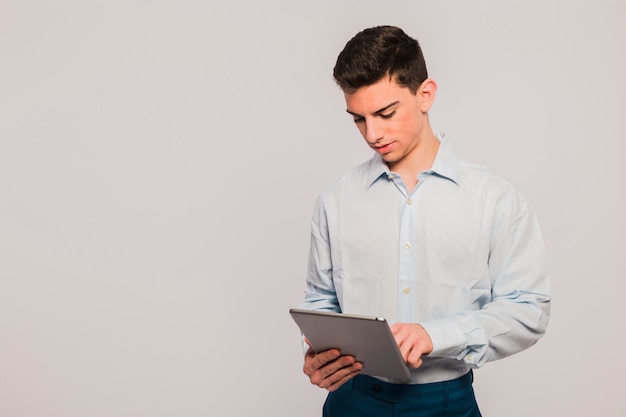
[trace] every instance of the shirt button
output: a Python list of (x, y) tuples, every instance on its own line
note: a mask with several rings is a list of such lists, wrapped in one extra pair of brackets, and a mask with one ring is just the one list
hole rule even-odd
[(409, 294), (410, 292), (410, 288), (406, 287), (408, 288), (404, 288), (403, 291), (404, 294)]
[(408, 198), (406, 202), (407, 204), (408, 205), (412, 205), (412, 199), (410, 198), (409, 199)]
[(406, 242), (404, 245), (404, 246), (406, 249), (410, 249), (411, 248), (411, 244), (410, 242)]

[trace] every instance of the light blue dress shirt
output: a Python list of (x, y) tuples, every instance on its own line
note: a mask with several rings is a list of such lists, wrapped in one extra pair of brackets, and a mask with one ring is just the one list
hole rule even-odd
[(544, 334), (549, 318), (549, 279), (544, 245), (536, 218), (517, 189), (480, 166), (468, 163), (458, 158), (444, 135), (440, 135), (441, 144), (431, 169), (418, 175), (418, 185), (409, 193), (399, 175), (390, 171), (379, 155), (353, 169), (320, 194), (312, 220), (312, 235), (305, 294), (301, 308), (385, 317), (392, 324), (396, 322), (420, 323), (431, 337), (435, 349), (413, 373), (410, 383), (426, 383), (454, 379), (489, 361), (505, 357), (530, 347)]

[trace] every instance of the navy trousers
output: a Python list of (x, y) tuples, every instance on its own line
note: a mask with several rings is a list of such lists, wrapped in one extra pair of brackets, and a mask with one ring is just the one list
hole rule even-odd
[(473, 376), (471, 371), (465, 375), (454, 380), (435, 383), (411, 385), (392, 384), (364, 375), (357, 375), (334, 392), (329, 393), (323, 408), (323, 417), (395, 417), (399, 416), (414, 417), (481, 417), (472, 386)]

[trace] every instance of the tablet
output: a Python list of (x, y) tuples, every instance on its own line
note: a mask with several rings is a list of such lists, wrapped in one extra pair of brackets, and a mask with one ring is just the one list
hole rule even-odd
[(340, 349), (342, 355), (350, 355), (363, 364), (362, 374), (405, 380), (410, 378), (410, 371), (403, 359), (390, 329), (388, 322), (383, 318), (377, 317), (297, 309), (291, 309), (290, 314), (315, 351), (320, 352), (334, 348)]

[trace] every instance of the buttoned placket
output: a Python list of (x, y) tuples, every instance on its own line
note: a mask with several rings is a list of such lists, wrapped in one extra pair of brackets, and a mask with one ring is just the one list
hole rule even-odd
[(401, 212), (399, 233), (398, 250), (398, 285), (397, 289), (398, 301), (398, 322), (412, 322), (414, 319), (414, 312), (416, 308), (415, 283), (416, 278), (415, 273), (417, 269), (417, 237), (415, 231), (417, 222), (418, 210), (418, 206), (416, 202), (419, 197), (418, 191), (428, 177), (425, 173), (421, 173), (418, 177), (418, 183), (409, 195), (409, 193), (403, 181), (399, 175), (391, 173), (388, 177), (396, 186), (403, 196), (404, 200)]

